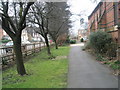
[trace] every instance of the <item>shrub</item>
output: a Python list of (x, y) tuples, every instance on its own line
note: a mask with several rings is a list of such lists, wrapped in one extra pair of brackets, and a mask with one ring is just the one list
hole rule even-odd
[(84, 40), (85, 39), (81, 38), (81, 42), (84, 42)]
[(75, 44), (76, 42), (76, 40), (70, 40), (70, 44)]
[(7, 42), (11, 41), (8, 36), (3, 36), (1, 40), (2, 43), (9, 43)]
[(2, 65), (7, 65), (8, 64), (8, 60), (7, 59), (3, 59), (2, 61)]
[(97, 51), (99, 53), (106, 53), (108, 48), (107, 46), (111, 44), (112, 40), (111, 34), (110, 36), (108, 33), (102, 31), (98, 31), (93, 33), (92, 33), (89, 38), (91, 46), (96, 50), (94, 51)]
[(7, 43), (12, 40), (1, 40), (2, 43)]
[(98, 54), (95, 56), (97, 57), (96, 60), (101, 61), (105, 61), (104, 57), (102, 55)]
[(69, 36), (68, 36), (65, 42), (65, 43), (69, 44), (70, 42), (70, 40)]
[(107, 63), (111, 68), (112, 66), (112, 69), (116, 70), (120, 70), (120, 61), (116, 61), (118, 60), (114, 61), (113, 61), (109, 63)]
[(118, 47), (117, 43), (113, 42), (109, 43), (111, 44), (107, 44), (105, 48), (107, 48), (107, 53), (106, 51), (107, 56), (112, 57), (116, 57), (117, 56), (117, 52), (115, 51), (117, 51), (117, 47)]

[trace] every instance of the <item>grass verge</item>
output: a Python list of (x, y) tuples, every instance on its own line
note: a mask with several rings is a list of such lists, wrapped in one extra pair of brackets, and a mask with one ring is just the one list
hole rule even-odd
[[(28, 75), (23, 76), (19, 76), (16, 71), (16, 66), (13, 67), (3, 72), (3, 76), (2, 85), (3, 88), (66, 88), (67, 84), (67, 80), (68, 64), (68, 59), (64, 56), (68, 56), (69, 51), (69, 47), (66, 46), (62, 47), (61, 47), (57, 50), (56, 51), (53, 47), (52, 50), (51, 49), (53, 55), (51, 55), (57, 58), (50, 59), (50, 56), (47, 55), (46, 50), (44, 50), (41, 52), (37, 54), (38, 55), (25, 63), (26, 71), (27, 71)], [(59, 57), (58, 59), (57, 57)]]

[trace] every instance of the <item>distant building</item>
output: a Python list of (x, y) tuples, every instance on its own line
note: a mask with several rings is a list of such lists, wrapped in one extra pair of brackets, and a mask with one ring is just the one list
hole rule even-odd
[[(88, 27), (89, 33), (92, 32), (96, 32), (94, 31), (100, 30), (105, 31), (111, 34), (114, 39), (118, 39), (118, 30), (116, 24), (117, 26), (117, 22), (119, 22), (120, 24), (120, 1), (119, 1), (117, 6), (115, 2), (100, 2), (88, 18), (89, 22), (89, 26)], [(117, 14), (118, 12), (118, 16), (117, 18)]]
[(27, 30), (28, 36), (28, 40), (31, 41), (44, 41), (44, 38), (41, 36), (43, 35), (41, 35), (35, 31), (39, 31), (39, 28), (35, 27), (34, 28), (32, 27), (28, 27)]
[[(34, 29), (29, 27), (26, 27), (22, 32), (21, 38), (22, 42), (28, 42), (26, 41), (35, 42), (44, 41), (42, 36), (40, 34), (36, 33)], [(4, 37), (11, 40), (11, 39), (5, 31), (0, 27), (0, 39), (1, 41), (2, 37)]]
[(40, 34), (36, 33), (35, 29), (36, 29), (38, 28), (26, 27), (22, 32), (21, 38), (23, 42), (29, 41), (32, 42), (38, 42), (43, 40), (43, 38)]
[[(3, 30), (1, 24), (1, 20), (0, 23), (0, 39), (1, 41), (2, 37), (6, 37), (4, 36), (8, 37), (7, 33)], [(10, 39), (10, 38), (11, 37), (7, 38)]]
[[(22, 29), (22, 33), (21, 38), (22, 42), (32, 41), (30, 42), (34, 41), (32, 42), (36, 41), (34, 42), (44, 41), (43, 37), (39, 34), (38, 33), (37, 34), (35, 30), (39, 28), (27, 27), (23, 30)], [(0, 40), (4, 37), (11, 40), (11, 39), (7, 33), (3, 30), (1, 24), (2, 26), (2, 22), (0, 19)]]
[(0, 40), (1, 40), (3, 35), (3, 31), (1, 27), (1, 20), (0, 23)]
[(84, 29), (80, 29), (82, 30), (78, 30), (78, 40), (81, 40), (82, 37), (84, 40), (87, 40), (88, 34), (88, 30)]

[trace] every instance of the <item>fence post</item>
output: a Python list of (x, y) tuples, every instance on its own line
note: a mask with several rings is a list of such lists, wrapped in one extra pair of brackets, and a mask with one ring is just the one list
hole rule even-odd
[(13, 62), (15, 59), (15, 55), (14, 48), (12, 46), (12, 50), (13, 58)]
[(44, 49), (45, 47), (45, 42), (44, 44)]
[(39, 43), (39, 51), (41, 51), (41, 43)]
[(35, 52), (35, 43), (33, 44), (34, 46), (34, 54)]
[(23, 58), (25, 58), (25, 54), (24, 53), (25, 49), (24, 45), (21, 45), (22, 52)]
[(27, 56), (27, 44), (25, 44), (25, 56)]

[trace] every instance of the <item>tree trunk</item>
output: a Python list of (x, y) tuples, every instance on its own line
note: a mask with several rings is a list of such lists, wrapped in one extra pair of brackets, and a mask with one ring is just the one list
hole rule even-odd
[(17, 70), (18, 74), (23, 75), (27, 74), (26, 73), (23, 61), (22, 51), (21, 46), (21, 37), (15, 37), (13, 41), (14, 43), (14, 50), (16, 57)]
[(55, 48), (58, 49), (58, 45), (56, 41), (55, 42)]
[(45, 42), (47, 47), (47, 51), (50, 56), (51, 54), (49, 42), (47, 36), (45, 38)]

